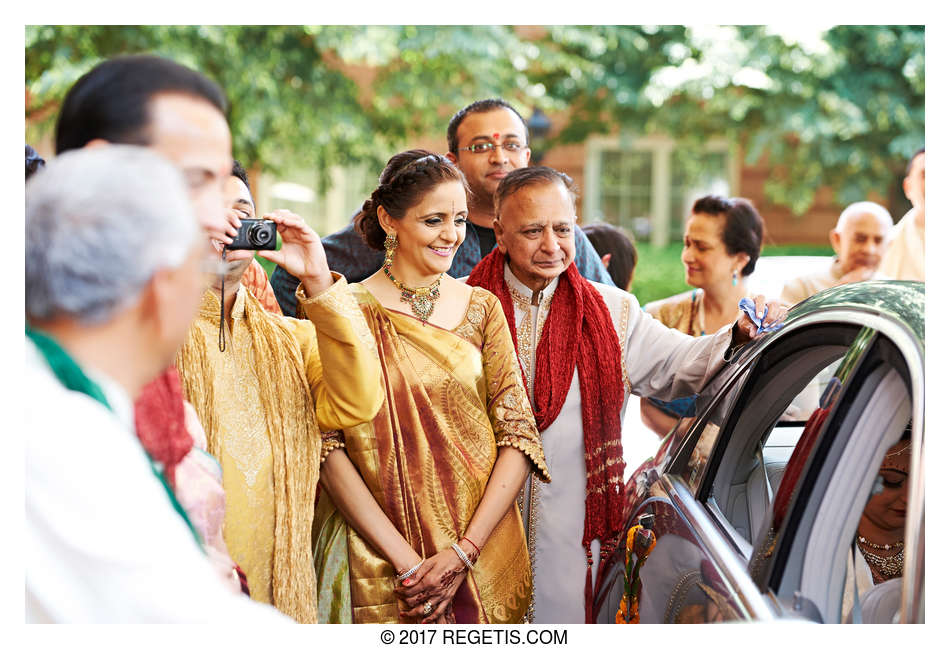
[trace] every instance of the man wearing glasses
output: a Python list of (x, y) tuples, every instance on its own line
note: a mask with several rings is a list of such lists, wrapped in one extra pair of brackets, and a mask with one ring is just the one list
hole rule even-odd
[[(457, 251), (448, 275), (464, 278), (495, 247), (493, 196), (500, 181), (511, 171), (528, 166), (531, 151), (528, 145), (528, 134), (525, 120), (511, 105), (500, 99), (483, 99), (470, 104), (456, 113), (450, 121), (447, 130), (448, 156), (464, 174), (471, 190), (465, 239)], [(349, 282), (359, 282), (378, 270), (383, 264), (383, 253), (367, 247), (351, 222), (343, 229), (322, 239), (330, 268), (344, 275)], [(612, 281), (595, 250), (579, 226), (575, 226), (576, 264), (581, 275), (590, 280), (613, 286)], [(294, 294), (299, 280), (277, 267), (271, 277), (271, 284), (284, 313), (293, 316), (298, 311)]]

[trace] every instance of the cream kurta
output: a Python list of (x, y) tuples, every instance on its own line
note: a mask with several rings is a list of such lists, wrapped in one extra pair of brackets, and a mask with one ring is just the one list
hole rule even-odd
[[(209, 290), (196, 323), (208, 367), (205, 373), (196, 368), (179, 367), (189, 401), (197, 389), (206, 397), (193, 400), (208, 433), (209, 445), (222, 466), (227, 505), (223, 534), (230, 554), (247, 575), (251, 598), (282, 607), (274, 597), (274, 581), (278, 573), (301, 576), (313, 569), (309, 559), (310, 533), (317, 482), (320, 450), (319, 430), (313, 440), (286, 440), (287, 446), (269, 428), (264, 400), (277, 394), (279, 386), (265, 385), (247, 318), (248, 301), (253, 299), (241, 285), (233, 307), (231, 327), (226, 329), (226, 351), (218, 351), (218, 300)], [(342, 279), (317, 297), (300, 300), (310, 320), (301, 320), (266, 314), (268, 326), (288, 328), (299, 346), (299, 356), (289, 362), (305, 374), (312, 396), (315, 413), (284, 413), (285, 420), (303, 422), (305, 417), (314, 417), (321, 431), (351, 426), (373, 418), (383, 398), (379, 363), (367, 324)], [(307, 509), (292, 514), (299, 524), (277, 525), (277, 496), (298, 491), (300, 486), (275, 484), (275, 453), (296, 463), (297, 467), (288, 467), (287, 474), (300, 467), (300, 480), (308, 481), (300, 500), (291, 495), (290, 506)], [(275, 566), (275, 537), (286, 534), (300, 535), (307, 554), (289, 566)], [(315, 580), (310, 576), (313, 592), (309, 606), (316, 621)], [(306, 448), (308, 457), (295, 456), (291, 448)], [(297, 425), (290, 434), (305, 435), (305, 426)], [(212, 403), (204, 403), (210, 394)]]
[(911, 209), (891, 231), (889, 245), (882, 262), (880, 270), (882, 274), (891, 279), (925, 281), (925, 247), (924, 230), (916, 224), (916, 209)]
[[(582, 544), (585, 510), (586, 473), (579, 381), (576, 369), (565, 402), (557, 418), (542, 434), (543, 451), (552, 477), (550, 485), (529, 477), (523, 496), (523, 507), (534, 578), (534, 599), (531, 610), (531, 621), (541, 623), (585, 623), (584, 589), (587, 568), (585, 551)], [(667, 399), (696, 392), (721, 365), (731, 341), (731, 326), (726, 326), (712, 336), (692, 338), (663, 325), (641, 310), (635, 296), (617, 288), (591, 282), (604, 298), (619, 337), (625, 392), (622, 412), (630, 393)], [(532, 291), (517, 280), (506, 264), (505, 279), (512, 294), (519, 354), (529, 385), (529, 396), (534, 400), (535, 353), (558, 281), (553, 282), (532, 301)], [(598, 568), (600, 543), (593, 541), (594, 575)]]

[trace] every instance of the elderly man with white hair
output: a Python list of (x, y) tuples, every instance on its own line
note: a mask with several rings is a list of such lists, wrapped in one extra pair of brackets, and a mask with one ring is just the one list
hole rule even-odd
[(181, 172), (158, 155), (141, 147), (109, 146), (62, 154), (27, 184), (25, 241), (26, 371), (24, 375), (26, 422), (25, 512), (26, 516), (26, 621), (31, 622), (132, 622), (279, 621), (287, 619), (229, 589), (204, 555), (188, 517), (134, 433), (132, 401), (144, 386), (172, 362), (196, 311), (207, 280), (202, 267), (213, 260), (193, 210)]
[[(540, 623), (594, 623), (593, 595), (601, 562), (619, 543), (624, 526), (624, 466), (621, 426), (630, 394), (670, 399), (694, 394), (734, 355), (736, 348), (762, 334), (749, 312), (741, 311), (738, 320), (697, 339), (667, 327), (642, 310), (634, 296), (626, 291), (583, 279), (574, 263), (575, 186), (569, 176), (545, 166), (515, 169), (502, 179), (495, 194), (497, 247), (474, 268), (467, 283), (488, 289), (499, 298), (509, 326), (550, 471), (550, 485), (529, 477), (522, 494), (523, 516), (533, 570), (533, 590), (529, 621)], [(785, 308), (758, 295), (754, 299), (755, 319), (767, 330), (779, 326), (785, 315)]]
[(868, 201), (852, 203), (842, 211), (835, 227), (829, 234), (830, 241), (836, 255), (826, 270), (796, 278), (786, 283), (780, 296), (782, 303), (794, 305), (825, 289), (845, 284), (879, 278), (878, 269), (887, 246), (889, 232), (893, 224), (891, 215), (882, 205)]

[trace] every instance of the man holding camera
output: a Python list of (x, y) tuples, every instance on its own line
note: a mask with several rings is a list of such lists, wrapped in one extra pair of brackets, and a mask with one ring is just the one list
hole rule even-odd
[[(208, 449), (221, 463), (228, 506), (225, 516), (225, 538), (229, 552), (247, 575), (251, 598), (270, 603), (300, 622), (316, 622), (315, 584), (310, 539), (321, 452), (320, 431), (348, 427), (373, 418), (382, 403), (380, 368), (372, 336), (343, 278), (332, 278), (320, 240), (300, 216), (280, 209), (257, 220), (250, 190), (240, 175), (232, 175), (225, 184), (233, 214), (243, 222), (226, 253), (226, 269), (213, 287), (205, 292), (198, 314), (176, 359), (185, 396), (195, 407), (208, 439)], [(240, 281), (256, 251), (302, 280), (297, 295), (308, 321), (269, 314)], [(283, 247), (275, 252), (276, 232), (282, 237)]]

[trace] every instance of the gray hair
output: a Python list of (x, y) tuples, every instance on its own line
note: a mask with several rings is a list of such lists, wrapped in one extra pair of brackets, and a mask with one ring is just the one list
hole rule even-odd
[(200, 233), (181, 172), (167, 160), (141, 146), (111, 145), (62, 153), (49, 163), (43, 173), (37, 174), (26, 184), (25, 289), (26, 317), (41, 321), (63, 316), (85, 324), (100, 324), (136, 299), (157, 270), (181, 266)]
[(860, 201), (849, 205), (841, 212), (834, 230), (840, 233), (849, 219), (860, 214), (870, 214), (886, 225), (888, 229), (893, 225), (893, 218), (887, 209), (883, 206), (877, 203), (870, 201)]

